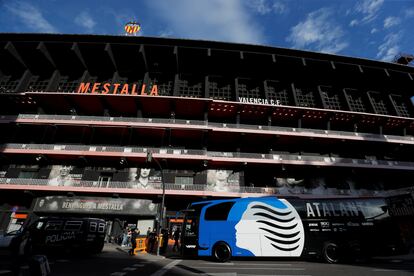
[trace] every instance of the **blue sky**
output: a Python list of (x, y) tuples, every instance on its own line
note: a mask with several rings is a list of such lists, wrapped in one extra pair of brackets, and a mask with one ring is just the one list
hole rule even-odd
[(133, 20), (139, 21), (142, 27), (139, 35), (210, 40), (267, 45), (286, 48), (292, 48), (386, 61), (391, 61), (394, 56), (401, 52), (414, 54), (414, 0), (239, 0), (131, 0), (127, 1), (117, 0), (38, 0), (34, 1), (24, 0), (0, 0), (0, 32), (26, 32), (47, 33), (124, 35), (123, 25), (127, 22)]

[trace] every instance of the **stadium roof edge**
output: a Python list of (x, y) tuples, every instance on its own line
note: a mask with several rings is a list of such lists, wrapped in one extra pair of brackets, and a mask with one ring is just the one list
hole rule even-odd
[(414, 67), (394, 63), (348, 56), (338, 55), (294, 49), (271, 46), (267, 45), (249, 44), (230, 42), (174, 38), (139, 36), (108, 35), (80, 34), (62, 34), (40, 33), (0, 33), (0, 41), (40, 41), (63, 42), (81, 42), (92, 43), (96, 42), (117, 43), (125, 43), (152, 44), (170, 46), (195, 47), (214, 48), (222, 50), (234, 50), (259, 53), (265, 53), (303, 58), (323, 60), (351, 64), (402, 71), (409, 73), (414, 74)]

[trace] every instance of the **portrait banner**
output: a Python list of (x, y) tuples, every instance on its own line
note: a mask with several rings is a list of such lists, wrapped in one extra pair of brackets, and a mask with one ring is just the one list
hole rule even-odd
[(240, 188), (240, 173), (229, 170), (207, 170), (207, 184), (206, 189), (211, 191), (224, 192), (238, 192)]
[(74, 166), (68, 165), (53, 165), (49, 175), (49, 179), (48, 184), (50, 186), (74, 186), (80, 181), (82, 177), (82, 173), (75, 173), (74, 170)]
[(130, 183), (130, 187), (132, 188), (143, 189), (153, 189), (158, 188), (162, 185), (162, 180), (160, 171), (148, 168), (129, 168), (129, 172), (128, 181)]

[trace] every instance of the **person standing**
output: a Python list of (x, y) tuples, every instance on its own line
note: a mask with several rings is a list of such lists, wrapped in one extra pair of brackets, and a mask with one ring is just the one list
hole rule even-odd
[(173, 251), (175, 252), (176, 250), (179, 251), (179, 246), (180, 232), (180, 228), (177, 228), (173, 235), (174, 241)]
[(151, 233), (149, 233), (149, 238), (148, 236), (149, 242), (148, 241), (149, 246), (149, 253), (152, 253), (156, 242), (157, 236), (156, 230), (155, 227)]
[(128, 228), (125, 228), (123, 231), (123, 233), (121, 247), (126, 247), (128, 244)]
[(139, 235), (139, 231), (136, 227), (136, 229), (134, 229), (131, 235), (131, 247), (130, 254), (131, 256), (135, 255), (135, 249), (137, 245), (136, 239), (137, 239)]

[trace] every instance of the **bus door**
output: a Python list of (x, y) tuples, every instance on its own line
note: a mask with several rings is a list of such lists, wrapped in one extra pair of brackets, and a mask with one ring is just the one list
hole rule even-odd
[(181, 251), (182, 255), (187, 256), (198, 256), (198, 234), (199, 218), (199, 214), (200, 213), (196, 214), (195, 210), (186, 210), (181, 237)]
[(182, 211), (185, 215), (182, 232), (181, 237), (181, 254), (184, 256), (198, 256), (198, 250), (200, 249), (199, 244), (199, 228), (201, 209), (209, 203), (202, 203), (200, 204), (195, 204), (191, 205), (191, 209)]

